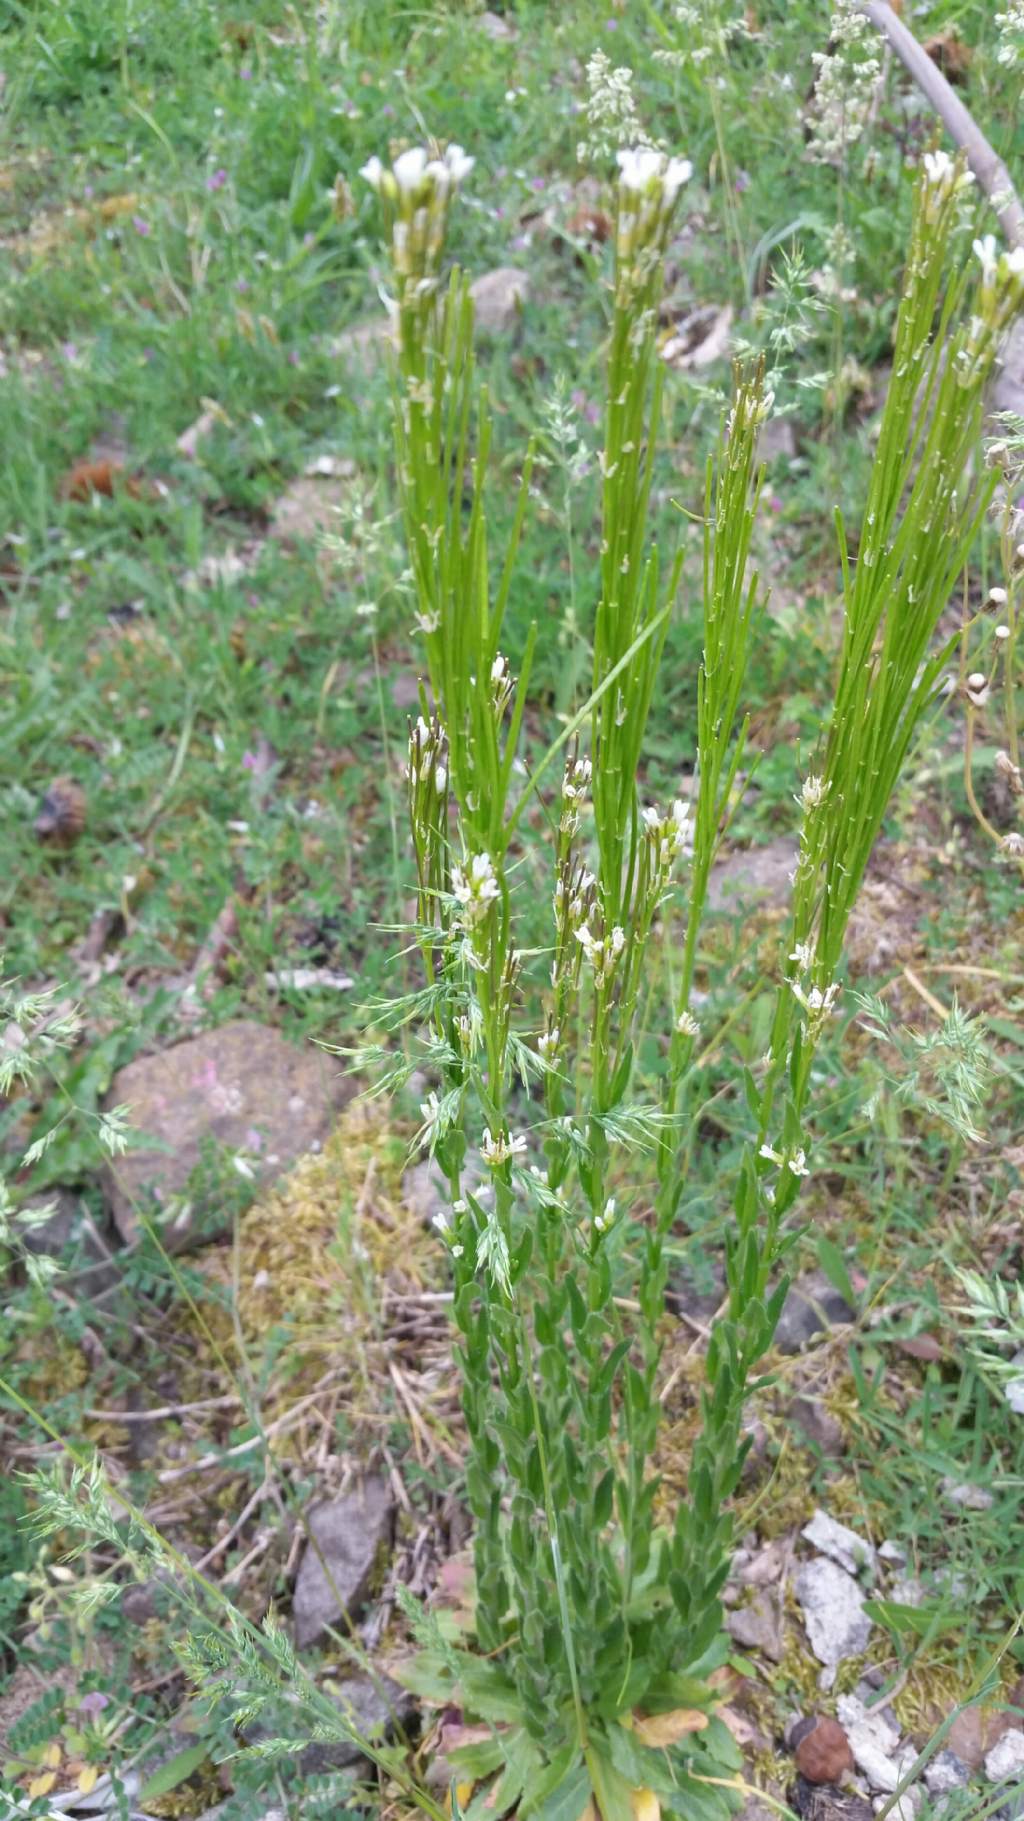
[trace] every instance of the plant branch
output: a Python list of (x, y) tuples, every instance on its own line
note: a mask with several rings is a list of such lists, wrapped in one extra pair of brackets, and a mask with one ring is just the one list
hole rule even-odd
[(885, 38), (940, 118), (958, 147), (964, 151), (973, 174), (990, 202), (1008, 241), (1015, 247), (1024, 247), (1024, 212), (1008, 170), (938, 67), (886, 0), (861, 0), (861, 9), (873, 25)]

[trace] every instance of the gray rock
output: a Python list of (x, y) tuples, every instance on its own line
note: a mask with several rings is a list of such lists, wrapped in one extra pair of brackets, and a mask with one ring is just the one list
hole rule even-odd
[(310, 1535), (298, 1569), (292, 1608), (296, 1644), (300, 1649), (313, 1646), (322, 1639), (328, 1626), (347, 1631), (366, 1603), (382, 1550), (389, 1547), (392, 1536), (394, 1509), (390, 1488), (382, 1478), (369, 1477), (351, 1492), (312, 1508), (307, 1518)]
[(942, 1480), (942, 1489), (949, 1502), (971, 1511), (982, 1511), (990, 1509), (994, 1502), (994, 1495), (989, 1489), (966, 1482), (958, 1482), (949, 1475)]
[(842, 1426), (818, 1399), (800, 1396), (794, 1399), (789, 1407), (788, 1415), (806, 1442), (818, 1448), (823, 1455), (835, 1457), (845, 1452), (845, 1438)]
[(795, 1592), (803, 1612), (808, 1637), (816, 1656), (832, 1673), (842, 1661), (863, 1654), (872, 1630), (872, 1622), (865, 1613), (862, 1593), (854, 1578), (836, 1564), (824, 1558), (818, 1558), (801, 1566), (794, 1580)]
[(1024, 1780), (1024, 1732), (1014, 1729), (1006, 1732), (984, 1757), (984, 1769), (986, 1777), (992, 1783), (1001, 1783), (1016, 1777), (1018, 1787)]
[(782, 1353), (793, 1354), (816, 1335), (827, 1330), (829, 1326), (853, 1322), (855, 1313), (821, 1271), (812, 1271), (799, 1276), (790, 1287), (776, 1330), (774, 1344)]
[(503, 17), (488, 9), (480, 15), (478, 22), (483, 34), (495, 42), (509, 42), (514, 40), (517, 34), (514, 27)]
[[(123, 1240), (133, 1242), (139, 1230), (135, 1208), (153, 1199), (160, 1208), (182, 1195), (208, 1141), (243, 1152), (255, 1176), (274, 1179), (305, 1153), (319, 1148), (354, 1089), (336, 1064), (310, 1043), (300, 1048), (289, 1043), (276, 1029), (251, 1021), (237, 1020), (176, 1045), (163, 1052), (139, 1058), (115, 1075), (106, 1104), (129, 1104), (133, 1126), (143, 1136), (141, 1146), (108, 1165), (103, 1179), (112, 1217)], [(186, 1206), (175, 1220), (165, 1224), (160, 1237), (174, 1251), (211, 1234)]]
[(800, 1533), (821, 1553), (827, 1556), (850, 1574), (856, 1575), (864, 1567), (874, 1572), (876, 1565), (876, 1553), (873, 1546), (850, 1529), (819, 1509)]
[(904, 1568), (907, 1563), (907, 1554), (905, 1548), (895, 1540), (885, 1539), (878, 1549), (878, 1558), (898, 1568)]
[[(353, 1766), (365, 1758), (365, 1745), (379, 1743), (397, 1728), (405, 1728), (415, 1714), (416, 1702), (412, 1695), (386, 1675), (354, 1677), (332, 1687), (331, 1696), (348, 1726), (352, 1728), (353, 1737), (330, 1741), (314, 1740), (291, 1759), (299, 1779)], [(254, 1743), (265, 1737), (297, 1737), (296, 1719), (294, 1712), (268, 1716), (245, 1730), (247, 1739)]]
[(767, 463), (777, 460), (791, 461), (798, 454), (798, 439), (796, 425), (791, 417), (771, 416), (761, 431), (758, 441), (758, 459)]
[(326, 534), (337, 534), (342, 522), (342, 513), (351, 496), (351, 480), (345, 476), (308, 474), (295, 478), (271, 507), (269, 536), (277, 541), (289, 544), (315, 543)]
[(475, 325), (478, 333), (487, 336), (496, 337), (508, 334), (519, 321), (530, 287), (529, 275), (520, 268), (500, 267), (490, 272), (482, 274), (471, 284), (470, 291), (475, 310)]
[(945, 1749), (938, 1752), (924, 1769), (923, 1779), (929, 1794), (934, 1797), (948, 1794), (967, 1785), (970, 1775), (968, 1768), (954, 1752)]
[(770, 841), (756, 848), (733, 851), (717, 861), (711, 871), (708, 890), (708, 906), (714, 910), (739, 910), (757, 903), (780, 908), (789, 902), (792, 889), (792, 877), (798, 858), (797, 850), (792, 841), (783, 838)]
[[(92, 1219), (87, 1205), (73, 1191), (60, 1187), (47, 1194), (29, 1197), (18, 1213), (29, 1212), (34, 1216), (29, 1222), (18, 1220), (17, 1231), (27, 1251), (37, 1255), (67, 1260), (69, 1269), (61, 1284), (83, 1299), (93, 1297), (119, 1283), (120, 1272)], [(45, 1219), (38, 1219), (49, 1206), (54, 1211)]]
[(727, 1614), (725, 1627), (736, 1642), (748, 1648), (760, 1651), (775, 1663), (781, 1662), (783, 1652), (783, 1642), (781, 1630), (781, 1617), (776, 1599), (766, 1590), (757, 1591), (749, 1603)]

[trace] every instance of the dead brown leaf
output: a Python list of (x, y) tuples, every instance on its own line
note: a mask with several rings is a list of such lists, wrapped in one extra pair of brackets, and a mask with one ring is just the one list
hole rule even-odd
[(665, 1748), (677, 1743), (683, 1738), (706, 1729), (709, 1724), (709, 1715), (703, 1711), (683, 1708), (666, 1713), (648, 1716), (634, 1715), (633, 1732), (642, 1744), (655, 1748)]

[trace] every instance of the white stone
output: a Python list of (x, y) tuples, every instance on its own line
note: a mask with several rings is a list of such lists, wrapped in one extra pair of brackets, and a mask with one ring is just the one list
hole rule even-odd
[(876, 1553), (873, 1546), (850, 1529), (819, 1509), (802, 1531), (802, 1536), (851, 1575), (855, 1575), (862, 1567), (876, 1568)]
[(840, 1696), (837, 1702), (837, 1715), (847, 1734), (855, 1762), (873, 1789), (891, 1793), (895, 1790), (911, 1764), (915, 1755), (912, 1749), (900, 1746), (900, 1730), (889, 1710), (884, 1705), (879, 1709), (868, 1708), (857, 1695)]
[(867, 1645), (872, 1629), (872, 1622), (865, 1613), (862, 1593), (853, 1577), (836, 1564), (823, 1558), (817, 1558), (802, 1566), (795, 1577), (794, 1588), (803, 1612), (808, 1637), (816, 1656), (832, 1672), (844, 1660), (861, 1655)]
[(949, 1750), (941, 1750), (925, 1768), (923, 1775), (925, 1784), (930, 1794), (936, 1796), (949, 1794), (960, 1788), (965, 1787), (969, 1780), (969, 1773), (967, 1768), (956, 1754)]
[(1024, 1778), (1024, 1731), (1013, 1730), (1004, 1734), (986, 1755), (984, 1762), (985, 1775), (992, 1783), (1002, 1783), (1015, 1776)]

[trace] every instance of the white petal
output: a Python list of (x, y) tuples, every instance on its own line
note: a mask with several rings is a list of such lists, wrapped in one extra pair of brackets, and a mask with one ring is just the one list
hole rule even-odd
[(393, 168), (394, 177), (400, 189), (407, 191), (415, 190), (422, 181), (428, 162), (426, 151), (421, 147), (414, 147), (401, 154), (395, 161)]
[(379, 192), (384, 174), (384, 167), (379, 157), (373, 155), (360, 170), (359, 175), (365, 179), (375, 191)]

